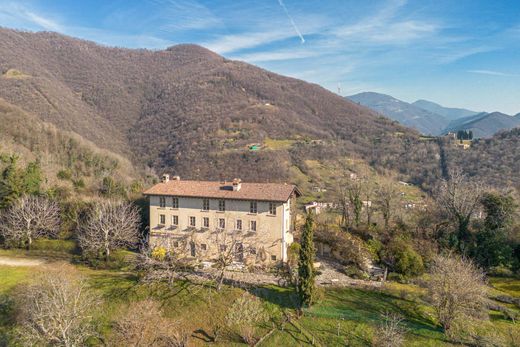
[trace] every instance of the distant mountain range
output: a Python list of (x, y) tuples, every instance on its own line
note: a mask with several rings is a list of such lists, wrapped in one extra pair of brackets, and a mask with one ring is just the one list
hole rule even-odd
[(427, 100), (419, 100), (413, 103), (408, 103), (388, 95), (372, 92), (365, 92), (347, 97), (349, 99), (361, 105), (368, 107), (381, 114), (402, 124), (416, 129), (422, 133), (428, 135), (440, 135), (449, 132), (457, 132), (461, 130), (472, 131), (475, 138), (486, 137), (490, 137), (502, 130), (509, 130), (520, 126), (520, 113), (515, 116), (512, 116), (498, 112), (486, 113), (488, 112), (477, 112), (460, 108), (449, 108)]
[(411, 104), (423, 109), (442, 116), (451, 121), (460, 118), (472, 116), (478, 114), (478, 112), (460, 108), (451, 108), (445, 107), (433, 102), (425, 100), (418, 100)]
[(373, 92), (365, 92), (347, 97), (351, 100), (361, 105), (368, 107), (389, 118), (397, 121), (402, 124), (416, 129), (424, 134), (435, 135), (441, 134), (450, 122), (447, 118), (414, 105), (397, 99), (389, 95), (381, 94)]
[(475, 138), (490, 137), (502, 130), (509, 130), (520, 126), (520, 116), (512, 116), (498, 112), (494, 112), (492, 113), (481, 113), (471, 116), (458, 119), (451, 122), (446, 130), (449, 131), (456, 132), (460, 130), (465, 130), (472, 131)]

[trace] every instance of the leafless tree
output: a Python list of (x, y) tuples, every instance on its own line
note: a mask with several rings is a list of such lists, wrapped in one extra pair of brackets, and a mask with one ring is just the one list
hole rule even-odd
[(16, 318), (19, 328), (18, 333), (21, 343), (28, 346), (43, 345), (64, 346), (68, 347), (84, 345), (88, 339), (96, 336), (92, 318), (92, 310), (96, 305), (96, 299), (89, 290), (86, 281), (72, 266), (64, 264), (43, 269), (34, 279), (34, 283), (21, 288), (16, 298), (18, 308)]
[(404, 341), (404, 336), (406, 331), (402, 324), (403, 320), (402, 316), (395, 313), (385, 312), (382, 316), (382, 321), (378, 328), (376, 329), (372, 344), (375, 347), (399, 347), (403, 345)]
[(484, 189), (482, 185), (478, 182), (470, 179), (459, 169), (450, 170), (448, 179), (442, 181), (438, 189), (437, 198), (440, 207), (454, 220), (457, 225), (459, 246), (459, 250), (465, 252), (465, 245), (469, 240), (470, 236), (469, 231), (469, 227), (472, 216), (479, 205)]
[(57, 203), (44, 197), (25, 195), (20, 198), (1, 215), (0, 232), (6, 241), (26, 245), (29, 250), (33, 241), (38, 238), (48, 236), (54, 236), (59, 232), (60, 222), (60, 209)]
[(482, 271), (475, 266), (471, 261), (451, 255), (447, 256), (437, 256), (434, 261), (431, 270), (431, 277), (428, 283), (429, 295), (438, 320), (448, 334), (454, 322), (468, 318), (480, 318), (485, 312), (486, 308), (485, 304), (487, 295), (487, 288), (484, 282), (485, 277)]
[(113, 330), (113, 346), (120, 346), (145, 347), (149, 346), (168, 347), (182, 347), (187, 346), (188, 335), (181, 326), (180, 323), (165, 317), (161, 304), (150, 299), (130, 304), (130, 306), (118, 313)]
[(123, 247), (127, 247), (135, 245), (139, 239), (139, 230), (140, 216), (138, 208), (133, 204), (128, 202), (109, 200), (104, 200), (93, 205), (87, 213), (86, 217), (81, 223), (79, 230), (78, 237), (79, 245), (84, 252), (99, 255), (104, 255), (108, 261), (112, 250)]
[(254, 345), (255, 341), (254, 336), (254, 325), (266, 321), (269, 317), (262, 304), (260, 299), (247, 292), (243, 294), (237, 299), (235, 301), (229, 310), (226, 319), (226, 323), (229, 328), (235, 329), (245, 342), (250, 345)]
[[(375, 190), (375, 182), (368, 175), (367, 178), (363, 179), (363, 183), (362, 194), (364, 201), (372, 201), (374, 196)], [(372, 208), (371, 204), (367, 203), (365, 207), (366, 214), (367, 220), (367, 224), (370, 228), (370, 226), (372, 222), (373, 208)]]
[(257, 248), (257, 238), (258, 232), (252, 232), (237, 230), (219, 230), (212, 231), (210, 241), (215, 245), (209, 251), (209, 258), (214, 260), (215, 264), (216, 273), (214, 273), (214, 279), (217, 286), (217, 290), (221, 289), (227, 272), (230, 266), (237, 262), (247, 262), (251, 260), (255, 262), (258, 260), (265, 261), (267, 257), (264, 250)]
[(341, 211), (341, 225), (346, 226), (344, 227), (349, 227), (351, 223), (350, 210), (349, 198), (347, 189), (346, 188), (342, 183), (339, 188), (339, 203)]
[(392, 180), (388, 178), (383, 178), (378, 184), (376, 190), (377, 201), (379, 209), (383, 217), (385, 230), (388, 230), (389, 225), (391, 220), (395, 213), (397, 207), (397, 203), (399, 199), (399, 192), (396, 185)]

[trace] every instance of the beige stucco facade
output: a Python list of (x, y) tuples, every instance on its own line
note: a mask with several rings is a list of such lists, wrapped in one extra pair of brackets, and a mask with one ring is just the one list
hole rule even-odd
[[(237, 261), (271, 263), (287, 260), (287, 248), (293, 241), (291, 206), (295, 202), (290, 198), (284, 202), (188, 197), (150, 195), (150, 232), (149, 243), (151, 247), (161, 247), (178, 254), (185, 254), (189, 257), (210, 261), (219, 255), (227, 247), (232, 247), (236, 249)], [(224, 203), (226, 211), (221, 211)]]

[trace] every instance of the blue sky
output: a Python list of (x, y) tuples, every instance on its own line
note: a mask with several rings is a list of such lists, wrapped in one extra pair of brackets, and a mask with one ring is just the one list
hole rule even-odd
[(520, 113), (520, 0), (364, 0), (263, 0), (251, 1), (229, 0), (204, 1), (190, 0), (85, 0), (81, 1), (47, 0), (0, 0), (0, 26), (36, 31), (47, 30), (91, 40), (107, 45), (139, 48), (162, 49), (178, 43), (198, 43), (231, 59), (243, 60), (276, 72), (319, 84), (335, 92), (348, 95), (363, 91), (378, 91), (408, 101), (424, 98), (449, 106), (464, 107), (479, 111), (500, 111), (512, 114)]

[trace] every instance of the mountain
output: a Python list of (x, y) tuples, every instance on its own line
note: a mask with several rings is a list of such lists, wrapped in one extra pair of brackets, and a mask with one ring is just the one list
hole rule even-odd
[(383, 94), (371, 92), (365, 92), (350, 96), (349, 95), (348, 99), (374, 110), (402, 124), (416, 129), (424, 134), (431, 135), (440, 135), (449, 122), (444, 116), (428, 111), (409, 103), (397, 99), (391, 96)]
[[(34, 33), (0, 29), (0, 96), (5, 102), (54, 126), (61, 131), (73, 132), (100, 148), (128, 159), (137, 167), (149, 167), (158, 173), (167, 172), (194, 179), (215, 179), (239, 177), (249, 181), (285, 181), (297, 179), (314, 185), (321, 180), (317, 163), (337, 163), (354, 159), (364, 161), (381, 172), (391, 170), (417, 184), (431, 184), (440, 174), (438, 162), (439, 151), (434, 143), (421, 141), (418, 133), (395, 123), (364, 107), (343, 98), (317, 85), (279, 75), (246, 63), (226, 59), (202, 47), (194, 45), (178, 45), (159, 51), (112, 48), (50, 32)], [(261, 144), (259, 151), (248, 150), (251, 143)]]
[(462, 130), (472, 131), (475, 138), (490, 137), (502, 130), (509, 130), (514, 128), (520, 126), (520, 117), (514, 117), (498, 112), (494, 112), (492, 113), (482, 113), (452, 121), (447, 128), (446, 131), (456, 132)]
[(449, 120), (453, 120), (478, 114), (478, 112), (460, 108), (451, 108), (445, 107), (433, 102), (425, 100), (418, 100), (411, 104), (428, 111), (442, 116)]

